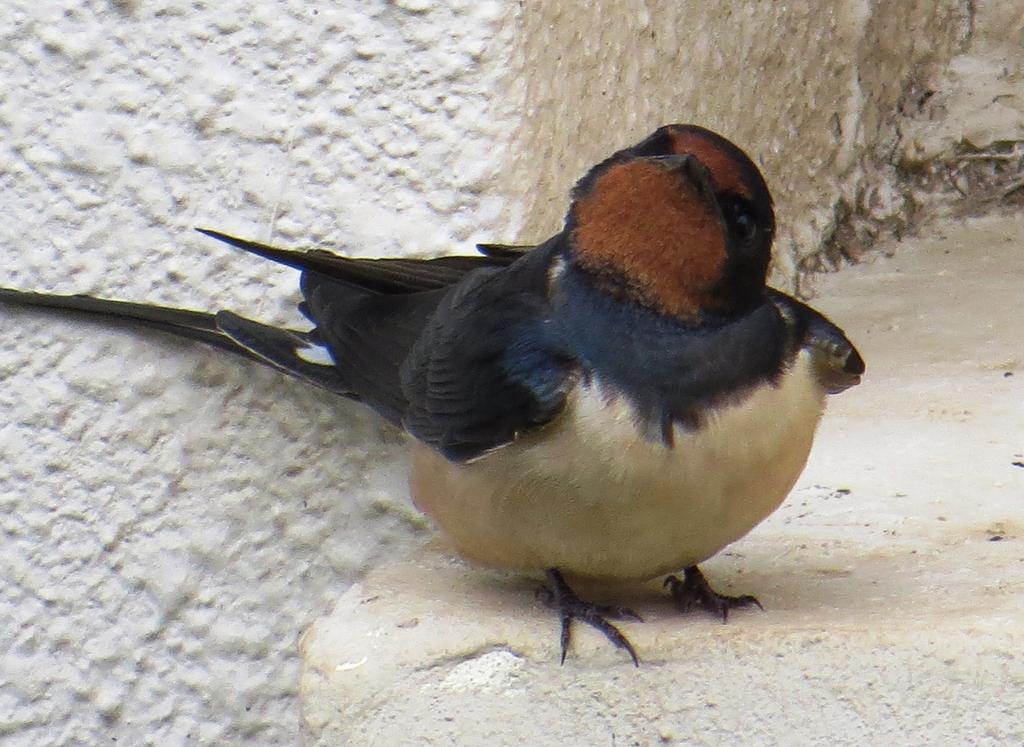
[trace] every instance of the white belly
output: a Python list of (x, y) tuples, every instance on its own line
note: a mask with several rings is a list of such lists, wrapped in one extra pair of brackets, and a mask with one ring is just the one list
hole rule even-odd
[(719, 409), (699, 431), (676, 429), (673, 447), (642, 437), (626, 400), (607, 401), (597, 385), (579, 389), (569, 401), (566, 412), (552, 425), (472, 464), (454, 465), (423, 445), (416, 445), (411, 482), (413, 498), (466, 557), (499, 567), (536, 571), (551, 567), (576, 576), (610, 580), (647, 579), (700, 562), (747, 533), (782, 502), (803, 470), (823, 408), (825, 392), (814, 377), (809, 354), (803, 351), (775, 387), (763, 387), (736, 403)]

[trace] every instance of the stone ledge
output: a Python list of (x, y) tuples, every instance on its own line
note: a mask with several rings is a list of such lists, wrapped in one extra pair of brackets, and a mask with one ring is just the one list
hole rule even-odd
[(532, 597), (536, 582), (467, 566), (433, 547), (375, 570), (301, 640), (305, 664), (302, 686), (306, 727), (312, 744), (631, 744), (708, 742), (856, 744), (1013, 743), (1024, 739), (1024, 657), (1024, 533), (1019, 500), (1024, 483), (1019, 440), (1005, 425), (1024, 422), (1024, 337), (1019, 287), (1024, 261), (1017, 247), (1024, 218), (995, 217), (932, 225), (929, 236), (902, 244), (896, 255), (825, 279), (817, 305), (843, 325), (868, 360), (865, 384), (833, 400), (807, 471), (784, 506), (751, 534), (703, 566), (711, 581), (722, 590), (759, 595), (767, 611), (737, 610), (726, 625), (698, 612), (681, 618), (654, 583), (610, 595), (644, 615), (645, 623), (622, 622), (642, 661), (639, 670), (595, 632), (579, 627), (567, 663), (558, 666), (558, 621)]

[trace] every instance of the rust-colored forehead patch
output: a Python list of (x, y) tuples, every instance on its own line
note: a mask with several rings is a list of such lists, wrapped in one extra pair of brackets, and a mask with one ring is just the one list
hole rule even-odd
[(712, 290), (721, 277), (727, 257), (726, 232), (716, 205), (682, 175), (645, 158), (614, 164), (594, 182), (587, 193), (579, 197), (572, 207), (573, 241), (578, 262), (585, 269), (612, 282), (638, 301), (667, 314), (681, 318), (693, 318), (702, 310), (714, 304)]
[(709, 170), (718, 192), (730, 192), (750, 200), (754, 199), (747, 182), (745, 174), (746, 163), (733, 153), (711, 133), (706, 131), (681, 127), (673, 127), (670, 131), (672, 153), (678, 155), (692, 154)]

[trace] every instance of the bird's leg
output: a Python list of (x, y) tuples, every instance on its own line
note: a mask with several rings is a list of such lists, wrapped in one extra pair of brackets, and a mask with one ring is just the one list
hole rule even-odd
[(672, 596), (681, 611), (689, 612), (696, 603), (716, 615), (720, 615), (725, 623), (731, 609), (752, 606), (764, 609), (756, 597), (750, 595), (728, 596), (715, 592), (697, 566), (690, 566), (683, 571), (683, 580), (672, 574), (665, 579), (664, 586), (669, 588)]
[(561, 624), (561, 663), (564, 663), (571, 640), (571, 621), (576, 619), (598, 630), (612, 643), (618, 648), (623, 649), (630, 655), (635, 666), (638, 666), (638, 657), (630, 641), (605, 617), (622, 618), (632, 618), (642, 623), (642, 618), (632, 610), (624, 607), (599, 605), (581, 600), (569, 586), (558, 569), (552, 568), (545, 571), (549, 586), (541, 586), (537, 592), (537, 596), (545, 605), (559, 613)]

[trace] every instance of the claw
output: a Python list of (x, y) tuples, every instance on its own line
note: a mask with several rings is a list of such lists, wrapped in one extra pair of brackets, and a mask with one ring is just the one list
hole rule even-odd
[(605, 618), (630, 618), (643, 622), (642, 618), (634, 611), (625, 607), (599, 605), (581, 600), (572, 590), (558, 569), (549, 569), (546, 573), (550, 586), (541, 586), (535, 596), (547, 606), (558, 611), (561, 625), (561, 663), (564, 663), (571, 641), (571, 626), (574, 619), (581, 621), (602, 633), (612, 644), (628, 653), (636, 667), (640, 666), (638, 657), (632, 645), (619, 629)]
[(730, 609), (754, 606), (764, 609), (758, 599), (751, 595), (728, 596), (715, 592), (697, 566), (685, 568), (683, 580), (672, 574), (665, 579), (664, 586), (670, 589), (671, 594), (680, 610), (685, 613), (690, 611), (694, 604), (698, 604), (708, 611), (721, 616), (723, 623), (727, 621)]

